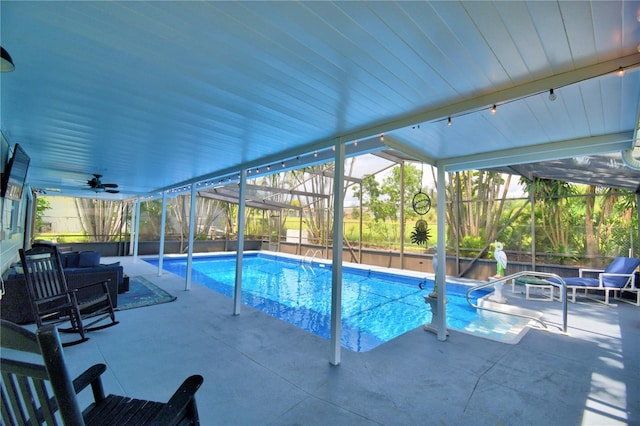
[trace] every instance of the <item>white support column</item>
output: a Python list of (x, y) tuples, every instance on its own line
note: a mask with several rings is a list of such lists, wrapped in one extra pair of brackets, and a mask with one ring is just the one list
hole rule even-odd
[[(637, 237), (639, 242), (640, 240), (640, 194), (636, 194), (636, 214), (638, 218), (638, 232), (636, 236), (636, 239)], [(633, 248), (633, 242), (631, 242), (631, 248)], [(637, 284), (636, 282), (636, 289), (639, 285), (638, 282)], [(632, 257), (634, 256), (629, 256)]]
[(404, 246), (405, 224), (405, 162), (401, 160), (400, 167), (400, 174), (401, 172), (400, 181), (400, 269), (405, 269), (405, 265), (404, 252), (405, 248)]
[(532, 256), (531, 265), (532, 271), (536, 271), (536, 247), (535, 242), (536, 238), (535, 223), (535, 208), (536, 204), (535, 193), (535, 185), (533, 180), (529, 184), (529, 189), (531, 208), (531, 215), (530, 219), (531, 223), (531, 250)]
[(137, 262), (138, 258), (139, 233), (140, 227), (140, 210), (141, 200), (139, 196), (136, 201), (135, 215), (134, 232), (133, 252), (134, 262)]
[(166, 216), (167, 198), (166, 190), (164, 193), (163, 191), (162, 201), (161, 222), (160, 229), (159, 258), (158, 267), (158, 271), (157, 275), (162, 276), (165, 239)]
[(133, 201), (131, 204), (131, 217), (127, 219), (128, 224), (130, 219), (129, 245), (127, 255), (133, 256), (134, 252), (134, 241), (136, 232), (135, 228), (136, 214), (136, 210), (135, 205), (137, 201)]
[(334, 210), (333, 233), (332, 268), (331, 318), (331, 343), (330, 364), (335, 365), (339, 365), (341, 360), (341, 312), (342, 290), (342, 268), (343, 246), (343, 217), (344, 211), (343, 207), (344, 201), (344, 173), (345, 147), (339, 139), (336, 144), (335, 155), (334, 180)]
[(359, 183), (360, 187), (359, 192), (360, 193), (359, 198), (359, 240), (358, 259), (358, 263), (362, 265), (362, 247), (363, 243), (362, 239), (363, 223), (363, 189), (362, 182)]
[(302, 245), (303, 225), (303, 211), (301, 208), (299, 211), (299, 239), (298, 243), (297, 252), (298, 255), (302, 255)]
[(188, 244), (188, 249), (187, 264), (185, 286), (185, 290), (190, 290), (191, 286), (191, 278), (193, 258), (194, 237), (195, 231), (195, 221), (196, 201), (197, 193), (196, 189), (196, 185), (194, 182), (191, 186), (190, 203), (189, 229)]
[[(27, 204), (26, 212), (24, 222), (24, 228), (25, 230), (23, 243), (23, 247), (30, 248), (33, 241), (33, 235), (35, 224), (36, 215), (37, 207), (37, 197), (29, 188), (26, 190)], [(2, 289), (4, 293), (4, 286)], [(0, 297), (3, 293), (0, 293)]]
[(445, 179), (445, 167), (441, 164), (437, 164), (437, 232), (438, 238), (437, 243), (438, 263), (436, 273), (436, 284), (438, 287), (438, 311), (440, 314), (436, 325), (437, 331), (437, 337), (439, 341), (444, 341), (447, 339), (446, 318), (446, 265), (447, 261), (446, 254), (446, 202)]
[[(238, 228), (237, 239), (236, 268), (236, 277), (234, 291), (234, 302), (233, 315), (240, 315), (241, 308), (242, 284), (242, 270), (243, 262), (244, 240), (244, 235), (245, 229), (244, 224), (245, 220), (246, 188), (246, 168), (240, 171), (239, 190), (238, 217), (237, 230)], [(270, 232), (269, 240), (270, 242), (271, 234)]]

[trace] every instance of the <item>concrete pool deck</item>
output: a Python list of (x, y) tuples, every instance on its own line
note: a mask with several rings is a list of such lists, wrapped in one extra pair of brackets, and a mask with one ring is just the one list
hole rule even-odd
[[(90, 333), (90, 341), (64, 350), (73, 377), (94, 363), (106, 363), (107, 371), (103, 377), (106, 392), (162, 401), (166, 401), (186, 376), (197, 373), (205, 377), (197, 398), (202, 425), (496, 425), (567, 425), (640, 424), (640, 308), (622, 303), (612, 307), (590, 302), (569, 304), (569, 335), (532, 329), (516, 345), (504, 344), (451, 330), (446, 343), (419, 327), (368, 352), (357, 353), (342, 349), (341, 366), (329, 365), (330, 342), (244, 305), (239, 316), (232, 315), (233, 301), (193, 282), (189, 291), (184, 291), (184, 280), (170, 273), (157, 277), (157, 268), (137, 258), (104, 258), (104, 263), (120, 261), (129, 276), (143, 276), (178, 298), (175, 302), (118, 312), (118, 326)], [(559, 325), (561, 303), (524, 301), (524, 296), (504, 287), (509, 303), (543, 311), (545, 319)], [(90, 391), (81, 393), (81, 406), (91, 401)]]

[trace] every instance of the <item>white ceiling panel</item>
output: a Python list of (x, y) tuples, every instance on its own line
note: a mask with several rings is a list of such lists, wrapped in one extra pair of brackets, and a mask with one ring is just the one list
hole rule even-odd
[[(385, 133), (392, 137), (395, 145), (431, 162), (465, 164), (461, 157), (500, 158), (543, 160), (559, 151), (555, 147), (605, 135), (607, 143), (588, 143), (594, 150), (618, 145), (608, 139), (631, 133), (636, 129), (640, 86), (640, 29), (638, 1), (467, 2), (4, 2), (0, 2), (0, 43), (13, 56), (16, 71), (0, 74), (0, 128), (11, 145), (20, 143), (32, 158), (28, 181), (35, 188), (55, 188), (69, 195), (88, 193), (82, 187), (94, 172), (105, 175), (103, 180), (120, 184), (121, 198), (147, 194), (270, 162), (285, 160), (326, 148), (338, 141), (348, 143)], [(550, 87), (559, 95), (555, 103), (547, 100)], [(627, 69), (623, 78), (611, 73), (621, 65)], [(553, 143), (554, 150), (542, 149), (536, 159), (536, 147)], [(495, 103), (499, 106), (496, 116), (487, 111)], [(450, 115), (455, 126), (445, 125)]]

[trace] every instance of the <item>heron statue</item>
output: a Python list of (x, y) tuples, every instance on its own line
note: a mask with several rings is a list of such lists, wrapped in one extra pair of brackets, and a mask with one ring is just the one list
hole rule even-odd
[(503, 244), (500, 242), (495, 242), (494, 245), (496, 247), (494, 251), (494, 257), (497, 263), (496, 270), (496, 276), (504, 276), (507, 265), (507, 257), (503, 250)]

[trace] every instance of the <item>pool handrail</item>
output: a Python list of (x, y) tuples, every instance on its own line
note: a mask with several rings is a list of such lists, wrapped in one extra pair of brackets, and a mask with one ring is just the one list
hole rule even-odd
[[(316, 255), (318, 255), (322, 256), (322, 252), (318, 249), (309, 248), (305, 254), (300, 261), (301, 266), (304, 271), (308, 272), (305, 266), (305, 262), (306, 264), (307, 262), (310, 267), (311, 271), (315, 276), (315, 272), (313, 270), (313, 260), (316, 259)], [(309, 254), (311, 254), (311, 257), (309, 257)]]
[[(322, 252), (318, 249), (309, 248), (301, 260), (301, 263), (312, 263), (314, 259), (316, 259), (317, 254), (318, 255), (322, 256)], [(311, 257), (309, 257), (309, 254), (311, 254)]]
[(543, 321), (532, 316), (510, 312), (507, 312), (478, 305), (473, 303), (470, 298), (471, 293), (482, 288), (493, 286), (497, 283), (504, 283), (522, 276), (550, 278), (555, 278), (558, 282), (550, 281), (545, 279), (545, 284), (560, 288), (562, 308), (562, 319), (563, 321), (562, 332), (567, 334), (567, 285), (563, 278), (556, 274), (543, 272), (531, 271), (520, 271), (500, 278), (496, 278), (491, 281), (477, 285), (469, 289), (466, 294), (467, 302), (473, 307), (480, 309), (503, 314), (516, 316), (533, 320), (541, 324), (548, 330), (547, 324)]

